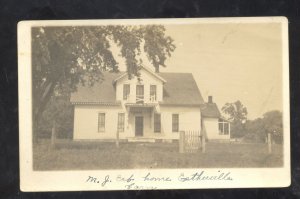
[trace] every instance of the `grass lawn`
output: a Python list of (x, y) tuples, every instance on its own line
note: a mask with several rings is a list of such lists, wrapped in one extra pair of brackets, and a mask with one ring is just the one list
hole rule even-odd
[(208, 142), (206, 145), (206, 154), (201, 152), (180, 154), (178, 148), (178, 143), (120, 143), (120, 147), (116, 148), (115, 143), (99, 142), (81, 142), (65, 141), (57, 145), (55, 149), (51, 148), (49, 140), (42, 140), (33, 147), (33, 164), (34, 170), (77, 170), (100, 169), (122, 169), (145, 168), (238, 168), (281, 167), (283, 163), (282, 145), (273, 145), (273, 154), (267, 154), (267, 144), (225, 143), (218, 143)]

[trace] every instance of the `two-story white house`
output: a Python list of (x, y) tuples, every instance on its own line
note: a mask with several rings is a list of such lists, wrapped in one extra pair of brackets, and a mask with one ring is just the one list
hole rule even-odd
[[(184, 130), (200, 131), (206, 121), (202, 121), (202, 117), (207, 118), (205, 114), (201, 114), (201, 109), (206, 104), (203, 99), (195, 81), (191, 73), (156, 73), (145, 67), (140, 70), (141, 75), (139, 80), (136, 76), (129, 80), (126, 72), (113, 73), (107, 72), (103, 72), (103, 80), (91, 86), (85, 86), (79, 85), (76, 91), (72, 93), (70, 101), (74, 106), (74, 129), (73, 140), (92, 139), (105, 139), (107, 140), (116, 139), (117, 131), (120, 139), (134, 140), (135, 138), (152, 139), (170, 140), (179, 139), (179, 131)], [(205, 129), (208, 134), (211, 127), (214, 131), (218, 131), (218, 119), (221, 115), (210, 115), (209, 119), (214, 121)], [(227, 136), (221, 136), (221, 139), (229, 136), (229, 132)], [(210, 111), (206, 107), (206, 112)], [(218, 134), (218, 132), (213, 133)]]

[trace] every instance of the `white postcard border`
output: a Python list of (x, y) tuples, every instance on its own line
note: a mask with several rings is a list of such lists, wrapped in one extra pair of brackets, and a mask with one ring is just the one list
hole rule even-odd
[[(19, 92), (19, 120), (20, 166), (20, 187), (22, 191), (64, 191), (87, 190), (126, 190), (128, 183), (115, 180), (121, 175), (126, 178), (133, 174), (137, 185), (140, 185), (144, 189), (188, 189), (211, 188), (276, 187), (286, 187), (290, 185), (291, 178), (290, 169), (290, 150), (289, 85), (288, 41), (288, 22), (286, 18), (282, 17), (252, 17), (250, 18), (211, 18), (201, 19), (197, 18), (189, 19), (151, 19), (109, 20), (97, 20), (31, 21), (26, 21), (18, 23), (18, 58)], [(36, 26), (96, 25), (119, 24), (125, 25), (152, 24), (192, 24), (195, 23), (282, 23), (283, 65), (283, 105), (284, 109), (283, 113), (284, 121), (284, 168), (221, 168), (175, 169), (113, 170), (52, 171), (32, 171), (32, 99), (31, 95), (32, 91), (31, 86), (31, 27)], [(214, 175), (219, 172), (230, 173), (232, 180), (219, 180), (195, 181), (181, 182), (178, 178), (183, 174), (187, 176), (203, 171), (208, 175)], [(163, 181), (143, 182), (142, 179), (149, 171), (153, 177), (168, 177), (172, 180), (167, 182)], [(97, 178), (100, 183), (86, 183), (89, 176)], [(107, 175), (112, 181), (103, 186), (101, 184)]]

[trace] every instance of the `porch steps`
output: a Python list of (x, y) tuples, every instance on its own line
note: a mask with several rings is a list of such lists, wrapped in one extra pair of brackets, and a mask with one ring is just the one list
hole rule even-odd
[(142, 143), (145, 142), (143, 143), (147, 142), (154, 143), (155, 141), (155, 139), (154, 138), (150, 138), (136, 137), (131, 137), (133, 138), (128, 138), (128, 142), (138, 142)]

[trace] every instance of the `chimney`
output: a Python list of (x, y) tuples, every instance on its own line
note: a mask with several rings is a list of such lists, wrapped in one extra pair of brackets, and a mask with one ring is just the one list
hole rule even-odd
[(208, 96), (208, 103), (213, 103), (213, 97), (212, 96)]

